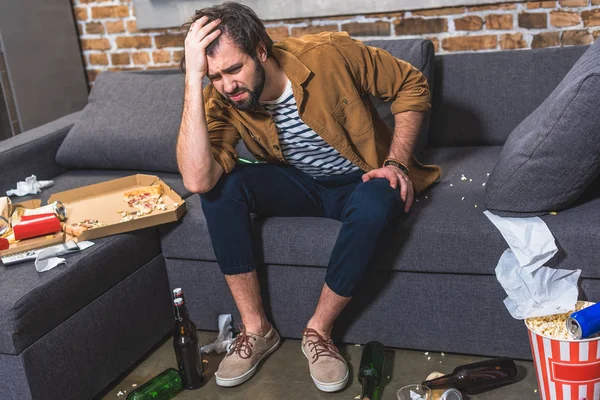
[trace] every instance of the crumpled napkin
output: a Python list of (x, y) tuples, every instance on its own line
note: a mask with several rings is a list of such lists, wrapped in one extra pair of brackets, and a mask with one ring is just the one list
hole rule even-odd
[(525, 218), (517, 218), (499, 217), (488, 211), (484, 211), (486, 216), (496, 227), (500, 231), (510, 248), (503, 253), (495, 270), (497, 279), (504, 289), (508, 296), (503, 302), (513, 318), (520, 319), (550, 315), (567, 312), (574, 309), (579, 294), (577, 283), (582, 270), (575, 270), (555, 269), (543, 266), (548, 261), (558, 252), (554, 237), (543, 220), (537, 217)]
[[(59, 252), (57, 246), (52, 246), (40, 252), (37, 257), (35, 261), (35, 265), (37, 272), (43, 272), (48, 271), (52, 269), (61, 264), (66, 263), (66, 259), (56, 256)], [(80, 251), (84, 250), (94, 245), (94, 243), (89, 241), (83, 241), (78, 243)]]
[(209, 353), (214, 350), (218, 355), (226, 351), (233, 340), (232, 327), (231, 325), (232, 321), (232, 316), (229, 314), (222, 314), (218, 317), (219, 333), (217, 339), (212, 343), (201, 347), (201, 353)]
[(7, 196), (14, 196), (12, 195), (20, 196), (24, 196), (30, 194), (36, 194), (40, 193), (42, 188), (50, 187), (50, 186), (54, 185), (54, 181), (50, 180), (44, 181), (37, 181), (37, 177), (34, 175), (30, 175), (32, 176), (26, 178), (25, 181), (21, 181), (17, 183), (17, 189), (8, 190), (6, 193)]

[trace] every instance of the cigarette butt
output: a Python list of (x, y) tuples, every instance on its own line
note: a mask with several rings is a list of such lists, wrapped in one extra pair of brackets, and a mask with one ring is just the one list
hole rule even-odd
[(548, 214), (552, 215), (557, 215), (558, 213), (554, 211), (553, 211)]

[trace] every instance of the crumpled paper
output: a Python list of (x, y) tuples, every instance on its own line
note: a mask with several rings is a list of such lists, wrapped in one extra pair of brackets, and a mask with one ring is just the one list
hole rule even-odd
[(503, 253), (495, 270), (497, 279), (504, 289), (508, 296), (503, 302), (513, 318), (520, 319), (550, 315), (567, 312), (574, 309), (578, 296), (578, 288), (577, 283), (582, 270), (575, 270), (555, 269), (543, 266), (548, 261), (558, 252), (554, 237), (544, 222), (539, 217), (523, 218), (517, 218), (499, 217), (488, 211), (484, 211), (485, 216), (495, 225), (507, 242), (510, 248)]
[(37, 194), (41, 192), (41, 189), (54, 185), (54, 181), (50, 180), (44, 181), (38, 181), (36, 175), (32, 175), (24, 180), (17, 183), (17, 189), (8, 190), (6, 193), (7, 196), (12, 196), (14, 195), (19, 196), (23, 196), (31, 194)]
[(233, 340), (232, 327), (231, 325), (232, 321), (232, 316), (229, 314), (222, 314), (218, 316), (219, 333), (217, 339), (212, 343), (201, 347), (201, 353), (209, 353), (215, 351), (218, 355), (228, 350), (229, 346)]
[[(60, 254), (60, 246), (52, 246), (40, 252), (37, 257), (35, 261), (35, 265), (37, 272), (45, 272), (50, 270), (54, 268), (59, 265), (66, 263), (66, 259), (56, 256)], [(84, 250), (94, 245), (94, 243), (89, 241), (83, 241), (78, 243), (80, 251)]]
[(422, 395), (411, 390), (410, 391), (410, 396), (411, 400), (425, 400), (425, 396), (424, 398)]

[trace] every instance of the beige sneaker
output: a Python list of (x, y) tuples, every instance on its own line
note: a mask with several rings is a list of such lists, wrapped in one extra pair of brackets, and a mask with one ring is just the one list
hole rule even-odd
[(349, 369), (346, 362), (340, 354), (337, 348), (330, 339), (325, 340), (317, 331), (308, 328), (303, 331), (302, 350), (305, 356), (309, 361), (309, 366), (310, 374), (317, 388), (325, 392), (334, 392), (343, 389), (346, 385), (349, 379)]
[(260, 362), (268, 355), (276, 350), (280, 343), (280, 337), (272, 326), (269, 331), (264, 337), (256, 334), (247, 332), (242, 324), (241, 330), (232, 343), (227, 354), (220, 364), (215, 376), (217, 385), (224, 387), (231, 387), (239, 385), (245, 382), (253, 376)]

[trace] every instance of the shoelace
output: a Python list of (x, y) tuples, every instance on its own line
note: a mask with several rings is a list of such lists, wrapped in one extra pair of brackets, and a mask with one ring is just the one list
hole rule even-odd
[(303, 330), (303, 335), (307, 337), (306, 344), (312, 345), (312, 349), (314, 352), (311, 363), (313, 363), (317, 361), (319, 357), (323, 356), (327, 356), (335, 358), (341, 361), (344, 361), (340, 354), (338, 350), (333, 343), (331, 339), (326, 340), (316, 331), (313, 329), (307, 328)]
[(244, 325), (240, 325), (240, 333), (236, 336), (234, 340), (231, 344), (227, 356), (237, 353), (242, 359), (246, 359), (252, 357), (252, 349), (253, 345), (250, 343), (250, 339), (256, 341), (256, 337), (248, 336)]

